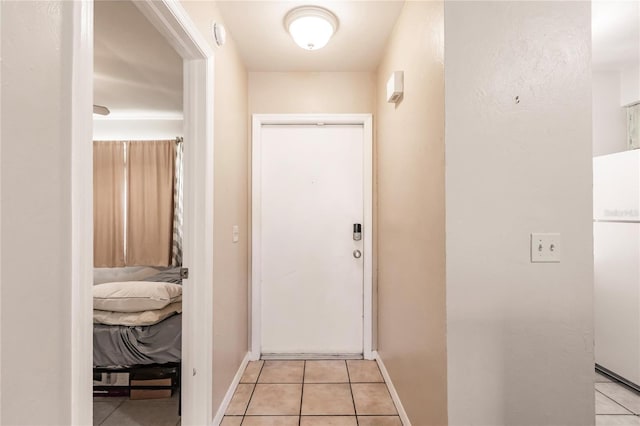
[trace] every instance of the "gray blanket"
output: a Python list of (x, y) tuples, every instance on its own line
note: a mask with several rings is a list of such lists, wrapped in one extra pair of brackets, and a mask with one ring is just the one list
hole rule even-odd
[(181, 358), (181, 314), (177, 314), (155, 325), (131, 327), (125, 326), (112, 326), (100, 324), (94, 324), (93, 343), (93, 363), (95, 367), (109, 367), (154, 364), (158, 363), (179, 362)]

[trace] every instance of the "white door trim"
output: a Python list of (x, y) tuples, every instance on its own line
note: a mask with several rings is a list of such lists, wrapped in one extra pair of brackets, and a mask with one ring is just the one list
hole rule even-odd
[(372, 217), (373, 201), (373, 145), (372, 118), (371, 114), (254, 114), (252, 120), (252, 249), (251, 322), (251, 360), (260, 359), (261, 353), (261, 271), (259, 266), (261, 262), (261, 162), (256, 160), (261, 159), (262, 149), (261, 134), (260, 130), (262, 125), (275, 124), (316, 124), (321, 123), (329, 125), (352, 124), (362, 125), (364, 130), (363, 165), (364, 230), (363, 234), (364, 246), (363, 258), (364, 262), (363, 303), (363, 355), (365, 359), (373, 359), (372, 344), (373, 328), (372, 313), (373, 309), (372, 302), (373, 285), (372, 278), (372, 269), (373, 261), (372, 254), (373, 221)]
[(71, 11), (73, 24), (72, 37), (73, 48), (71, 90), (71, 207), (71, 325), (71, 425), (87, 425), (92, 423), (92, 417), (93, 305), (92, 293), (90, 284), (93, 280), (93, 190), (92, 115), (93, 93), (93, 2), (73, 2)]
[[(213, 420), (212, 397), (212, 357), (213, 337), (212, 333), (213, 239), (213, 52), (178, 0), (144, 0), (133, 2), (184, 59), (184, 110), (185, 140), (189, 147), (185, 147), (185, 243), (185, 264), (190, 270), (190, 278), (183, 289), (182, 378), (182, 425), (210, 425)], [(93, 1), (73, 2), (72, 129), (72, 215), (73, 219), (72, 254), (72, 363), (71, 416), (73, 425), (92, 424), (92, 300), (91, 287), (93, 266), (92, 161), (93, 42)]]

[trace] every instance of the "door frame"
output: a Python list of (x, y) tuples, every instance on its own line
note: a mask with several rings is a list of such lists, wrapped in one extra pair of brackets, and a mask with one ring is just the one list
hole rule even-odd
[(261, 289), (262, 277), (260, 265), (262, 260), (261, 247), (261, 165), (262, 151), (261, 126), (267, 125), (362, 125), (364, 133), (363, 156), (363, 178), (364, 222), (363, 243), (363, 355), (365, 359), (375, 359), (372, 351), (373, 331), (373, 237), (373, 134), (371, 114), (253, 114), (252, 119), (252, 160), (251, 169), (252, 173), (251, 266), (251, 343), (250, 356), (253, 361), (261, 358), (262, 329), (261, 305), (262, 297)]
[[(183, 425), (207, 425), (213, 422), (212, 391), (212, 355), (213, 339), (212, 330), (213, 314), (211, 304), (213, 292), (213, 86), (214, 73), (213, 52), (178, 0), (142, 0), (133, 3), (167, 40), (183, 59), (184, 89), (184, 137), (190, 147), (185, 150), (184, 238), (185, 264), (191, 271), (183, 291), (182, 358), (181, 388)], [(71, 94), (72, 104), (72, 148), (71, 158), (72, 180), (72, 290), (71, 311), (72, 315), (71, 425), (92, 424), (92, 371), (93, 333), (92, 290), (87, 284), (93, 281), (93, 243), (92, 132), (93, 76), (93, 0), (73, 2), (71, 40), (73, 47)], [(188, 285), (197, 282), (197, 286)]]

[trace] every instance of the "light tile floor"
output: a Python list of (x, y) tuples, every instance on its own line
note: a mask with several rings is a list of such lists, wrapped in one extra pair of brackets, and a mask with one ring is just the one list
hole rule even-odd
[(595, 394), (596, 416), (596, 426), (640, 426), (640, 395), (596, 372), (595, 375)]
[(333, 360), (327, 361), (310, 360), (306, 361), (258, 361), (249, 363), (242, 377), (220, 426), (398, 426), (402, 424), (383, 378), (375, 361), (355, 360)]
[[(375, 361), (350, 361), (261, 361), (249, 363), (223, 420), (221, 426), (269, 426), (398, 426), (402, 425)], [(125, 397), (95, 397), (93, 425), (116, 426), (180, 426), (180, 419), (177, 414), (178, 400), (175, 393), (171, 399), (159, 400), (130, 400)], [(640, 426), (640, 395), (596, 372), (595, 383), (596, 426)]]
[(131, 400), (126, 397), (94, 397), (93, 406), (93, 425), (114, 426), (180, 426), (180, 419), (178, 415), (178, 394), (177, 392), (169, 399)]

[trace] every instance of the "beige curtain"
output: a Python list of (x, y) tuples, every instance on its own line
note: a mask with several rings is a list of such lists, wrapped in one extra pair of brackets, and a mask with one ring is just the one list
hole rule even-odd
[(127, 241), (127, 265), (167, 266), (171, 264), (173, 224), (173, 196), (175, 153), (176, 141), (146, 141), (142, 142), (129, 142), (128, 147), (128, 153), (127, 168), (128, 172)]
[(124, 146), (123, 142), (94, 142), (93, 149), (93, 159), (94, 163), (93, 172), (94, 198), (94, 267), (116, 267), (125, 265), (124, 242), (124, 191), (125, 169)]
[(176, 144), (175, 170), (174, 177), (174, 209), (172, 245), (172, 266), (182, 266), (182, 259), (183, 249), (182, 245), (183, 239), (183, 201), (184, 187), (183, 183), (184, 179), (183, 164), (183, 143), (181, 138)]

